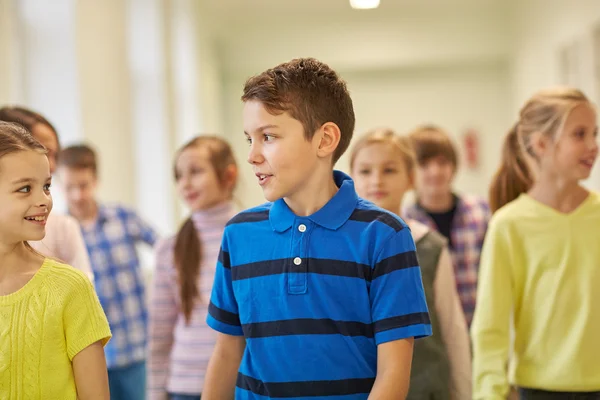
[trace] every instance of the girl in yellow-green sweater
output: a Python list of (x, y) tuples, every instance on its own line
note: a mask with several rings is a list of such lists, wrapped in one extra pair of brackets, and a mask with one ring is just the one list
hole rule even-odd
[(514, 385), (521, 399), (600, 399), (600, 233), (600, 196), (584, 188), (579, 182), (589, 177), (598, 153), (596, 112), (586, 97), (578, 89), (558, 88), (539, 92), (521, 109), (519, 122), (506, 138), (503, 164), (494, 178), (490, 191), (490, 203), (494, 212), (483, 247), (480, 269), (477, 303), (472, 329), (474, 357), (474, 400), (507, 399), (510, 384)]
[(50, 190), (51, 178), (45, 148), (20, 125), (0, 121), (0, 400), (43, 400), (109, 399), (108, 381), (103, 346), (111, 336), (108, 323), (92, 286), (87, 277), (73, 268), (42, 256), (30, 248), (26, 241), (37, 241), (44, 237), (46, 220), (52, 208)]

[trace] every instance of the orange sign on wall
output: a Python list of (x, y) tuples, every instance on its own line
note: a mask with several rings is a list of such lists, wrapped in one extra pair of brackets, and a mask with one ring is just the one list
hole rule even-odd
[(474, 129), (468, 129), (463, 136), (463, 142), (464, 150), (466, 165), (469, 169), (474, 169), (478, 167), (479, 163), (480, 148), (479, 143), (479, 136), (478, 132)]

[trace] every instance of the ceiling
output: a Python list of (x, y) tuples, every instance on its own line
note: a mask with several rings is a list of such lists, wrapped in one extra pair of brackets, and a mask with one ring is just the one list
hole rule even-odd
[(209, 13), (249, 14), (253, 15), (257, 14), (314, 13), (325, 13), (352, 12), (356, 13), (391, 12), (399, 12), (409, 9), (427, 9), (432, 7), (441, 8), (502, 7), (516, 0), (381, 0), (380, 7), (375, 10), (354, 10), (350, 7), (349, 0), (200, 0), (202, 8)]

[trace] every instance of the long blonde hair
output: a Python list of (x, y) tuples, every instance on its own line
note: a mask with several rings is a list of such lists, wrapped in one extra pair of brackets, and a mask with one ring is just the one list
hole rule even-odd
[(489, 193), (490, 209), (494, 212), (531, 188), (534, 178), (530, 163), (536, 161), (536, 157), (532, 149), (531, 140), (535, 133), (540, 133), (554, 140), (562, 131), (565, 123), (572, 110), (580, 104), (590, 104), (589, 100), (580, 90), (567, 87), (559, 87), (539, 91), (527, 101), (520, 111), (518, 121), (508, 133), (504, 142), (502, 160), (490, 186)]

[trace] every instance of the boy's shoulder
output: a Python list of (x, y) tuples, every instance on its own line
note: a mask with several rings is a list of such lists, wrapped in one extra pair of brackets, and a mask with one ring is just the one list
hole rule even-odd
[(349, 219), (353, 221), (361, 222), (365, 224), (364, 229), (372, 229), (389, 231), (389, 227), (396, 232), (406, 229), (410, 229), (407, 223), (399, 216), (391, 212), (377, 206), (372, 202), (359, 198), (355, 209)]
[(459, 195), (458, 197), (460, 202), (462, 206), (470, 210), (479, 210), (488, 214), (490, 210), (488, 201), (484, 197), (476, 195), (468, 194), (466, 195)]
[(263, 221), (269, 219), (269, 214), (273, 204), (272, 202), (267, 202), (260, 205), (239, 212), (228, 221), (226, 225), (226, 229), (231, 229), (230, 227), (237, 224), (255, 222)]
[(102, 203), (98, 204), (98, 208), (99, 212), (102, 216), (109, 217), (120, 217), (134, 215), (135, 211), (131, 208), (122, 204), (114, 203)]

